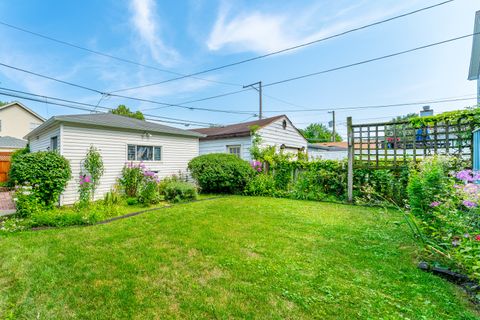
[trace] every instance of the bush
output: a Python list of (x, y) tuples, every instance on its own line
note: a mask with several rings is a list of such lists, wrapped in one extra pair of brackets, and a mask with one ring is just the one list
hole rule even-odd
[(29, 183), (33, 188), (32, 192), (39, 200), (43, 205), (50, 206), (58, 202), (59, 196), (64, 190), (71, 177), (71, 171), (69, 162), (62, 156), (56, 152), (37, 152), (22, 154), (15, 158), (11, 165), (10, 176), (11, 181), (18, 185)]
[(16, 210), (16, 216), (20, 218), (25, 218), (29, 217), (33, 214), (37, 213), (43, 210), (44, 208), (38, 196), (35, 195), (32, 186), (26, 185), (17, 188), (14, 198)]
[(279, 195), (279, 191), (276, 190), (275, 183), (275, 179), (271, 175), (263, 174), (258, 174), (252, 179), (248, 182), (245, 188), (244, 193), (251, 196), (270, 196), (274, 197)]
[[(144, 204), (145, 205), (156, 204), (160, 202), (160, 195), (158, 189), (158, 183), (156, 179), (157, 178), (152, 175), (145, 175), (144, 180), (141, 185), (138, 198), (139, 202)], [(146, 174), (148, 173), (147, 171)]]
[(426, 160), (419, 164), (418, 170), (413, 171), (410, 177), (407, 190), (408, 192), (409, 202), (412, 212), (417, 216), (424, 215), (428, 215), (432, 209), (431, 205), (434, 201), (446, 198), (453, 194), (453, 184), (451, 179), (448, 175), (452, 165), (449, 158), (441, 157), (434, 157)]
[(122, 170), (122, 177), (118, 180), (125, 193), (129, 197), (135, 197), (137, 196), (142, 183), (143, 182), (145, 165), (141, 164), (137, 165), (131, 162), (126, 164)]
[(203, 192), (210, 193), (242, 193), (247, 183), (254, 176), (254, 171), (248, 162), (243, 160), (232, 154), (208, 154), (206, 155), (198, 156), (190, 161), (188, 167), (191, 172), (192, 176), (198, 183)]
[(165, 200), (172, 202), (179, 202), (191, 200), (195, 200), (197, 197), (197, 190), (196, 186), (190, 183), (181, 181), (171, 181), (166, 183), (163, 190), (164, 194)]

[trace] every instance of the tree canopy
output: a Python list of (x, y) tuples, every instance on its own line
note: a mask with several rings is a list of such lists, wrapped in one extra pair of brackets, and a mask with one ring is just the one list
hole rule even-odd
[(145, 118), (142, 112), (140, 111), (133, 112), (127, 106), (123, 105), (119, 105), (117, 108), (110, 111), (113, 114), (129, 117), (141, 120), (145, 120)]
[[(313, 123), (309, 125), (304, 129), (300, 129), (300, 131), (307, 140), (311, 140), (317, 142), (328, 142), (332, 141), (332, 131), (329, 130), (324, 124), (318, 123)], [(335, 141), (338, 142), (342, 141), (342, 137), (337, 133), (335, 133)]]

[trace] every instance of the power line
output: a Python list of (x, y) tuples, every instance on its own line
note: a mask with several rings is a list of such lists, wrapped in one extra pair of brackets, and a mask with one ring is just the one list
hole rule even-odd
[[(417, 51), (441, 45), (449, 43), (471, 37), (480, 34), (480, 32), (465, 35), (433, 43), (394, 53), (390, 54), (345, 65), (316, 72), (298, 76), (265, 84), (263, 87), (268, 87), (302, 79), (310, 77), (328, 73), (361, 65), (398, 56)], [(203, 101), (225, 96), (239, 93), (245, 90), (240, 90), (238, 91), (228, 92), (214, 96), (183, 102), (181, 104), (185, 104)], [(317, 110), (308, 110), (311, 111), (319, 111)]]
[[(32, 75), (78, 88), (97, 93), (103, 96), (117, 97), (141, 102), (146, 102), (160, 105), (168, 107), (177, 107), (192, 110), (197, 110), (213, 112), (217, 112), (235, 114), (252, 114), (255, 112), (233, 111), (225, 110), (209, 108), (194, 107), (168, 103), (158, 101), (121, 95), (107, 93), (99, 90), (59, 79), (41, 74), (28, 70), (10, 65), (0, 62), (0, 66), (1, 66)], [(219, 96), (215, 96), (198, 100), (199, 101), (208, 100)], [(233, 93), (222, 94), (223, 96), (233, 94), (240, 91), (237, 91)], [(246, 91), (245, 89), (241, 91)]]
[(265, 84), (264, 87), (272, 86), (284, 83), (298, 80), (314, 76), (344, 69), (365, 64), (394, 57), (405, 54), (417, 51), (436, 46), (452, 42), (471, 37), (475, 35), (480, 34), (480, 32), (470, 34), (457, 37), (425, 45), (402, 51), (382, 56), (345, 65), (312, 73), (307, 74)]
[(29, 30), (7, 23), (3, 21), (0, 21), (0, 25), (1, 25), (26, 33), (48, 40), (54, 42), (74, 48), (78, 49), (94, 54), (112, 59), (126, 63), (155, 70), (162, 72), (180, 76), (183, 78), (189, 77), (198, 80), (227, 85), (241, 87), (241, 85), (239, 84), (232, 83), (214, 80), (196, 77), (194, 76), (188, 76), (184, 74), (164, 69), (159, 68), (155, 66), (149, 65), (124, 58), (105, 53), (91, 49), (69, 42), (61, 40), (36, 32)]
[(426, 104), (433, 104), (449, 102), (456, 102), (461, 101), (476, 100), (477, 98), (476, 96), (474, 97), (464, 98), (446, 99), (428, 100), (413, 102), (379, 105), (356, 106), (344, 107), (335, 107), (325, 108), (309, 109), (297, 110), (299, 109), (291, 110), (271, 110), (266, 112), (272, 113), (285, 112), (313, 112), (339, 110), (349, 110), (368, 109), (389, 108), (393, 107), (408, 106)]
[(119, 92), (143, 88), (158, 85), (165, 83), (199, 75), (250, 62), (275, 55), (298, 49), (304, 47), (328, 40), (346, 35), (358, 31), (402, 18), (424, 11), (447, 4), (456, 0), (449, 0), (425, 7), (389, 18), (355, 28), (329, 36), (308, 42), (294, 46), (275, 51), (265, 54), (216, 67), (174, 78), (165, 80), (158, 82), (127, 88), (120, 89), (112, 92)]
[[(24, 69), (1, 63), (0, 66), (2, 66), (44, 78), (64, 84), (87, 90), (104, 95), (113, 96), (136, 101), (145, 102), (167, 106), (178, 107), (193, 110), (198, 110), (214, 112), (219, 112), (235, 114), (254, 114), (250, 111), (231, 111), (218, 109), (183, 106), (185, 104), (203, 101), (235, 94), (248, 90), (249, 89), (244, 89), (199, 99), (184, 102), (181, 104), (174, 104), (139, 98), (121, 95), (106, 93), (92, 88), (47, 76)], [(433, 43), (410, 49), (358, 62), (342, 66), (308, 74), (295, 77), (274, 82), (263, 85), (264, 87), (268, 87), (309, 77), (336, 71), (389, 58), (436, 46), (453, 42), (480, 34), (480, 32), (449, 39)], [(318, 110), (306, 109), (301, 111), (320, 111)]]
[[(114, 110), (111, 108), (70, 100), (60, 98), (37, 94), (32, 93), (23, 91), (0, 87), (0, 90), (4, 90), (0, 94), (3, 95), (13, 97), (20, 98), (32, 101), (40, 102), (44, 103), (47, 99), (50, 104), (67, 107), (79, 110), (93, 112), (98, 112), (95, 108), (101, 109), (109, 111)], [(198, 125), (217, 125), (219, 124), (198, 121), (194, 121), (148, 114), (143, 114), (147, 117), (152, 120), (169, 123), (173, 123), (185, 125), (191, 124)]]

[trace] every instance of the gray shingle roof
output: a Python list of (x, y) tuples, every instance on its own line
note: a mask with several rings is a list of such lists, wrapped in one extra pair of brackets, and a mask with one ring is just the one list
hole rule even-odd
[(27, 145), (27, 141), (20, 139), (8, 136), (2, 136), (4, 137), (0, 137), (0, 148), (4, 148), (19, 149), (23, 148)]
[(71, 123), (112, 128), (140, 131), (152, 133), (161, 133), (175, 135), (198, 137), (203, 137), (204, 135), (197, 132), (190, 131), (151, 122), (135, 119), (129, 117), (116, 115), (109, 113), (97, 113), (93, 114), (85, 114), (73, 115), (55, 116), (51, 118), (46, 122), (28, 134), (26, 138), (36, 135), (56, 122)]

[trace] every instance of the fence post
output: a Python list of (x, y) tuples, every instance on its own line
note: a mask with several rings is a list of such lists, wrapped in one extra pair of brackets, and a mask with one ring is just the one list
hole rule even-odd
[[(352, 125), (352, 117), (347, 117), (347, 131), (348, 153), (348, 174), (347, 181), (348, 201), (351, 202), (353, 201), (353, 173), (354, 151), (354, 137)], [(359, 142), (362, 143), (362, 141)]]

